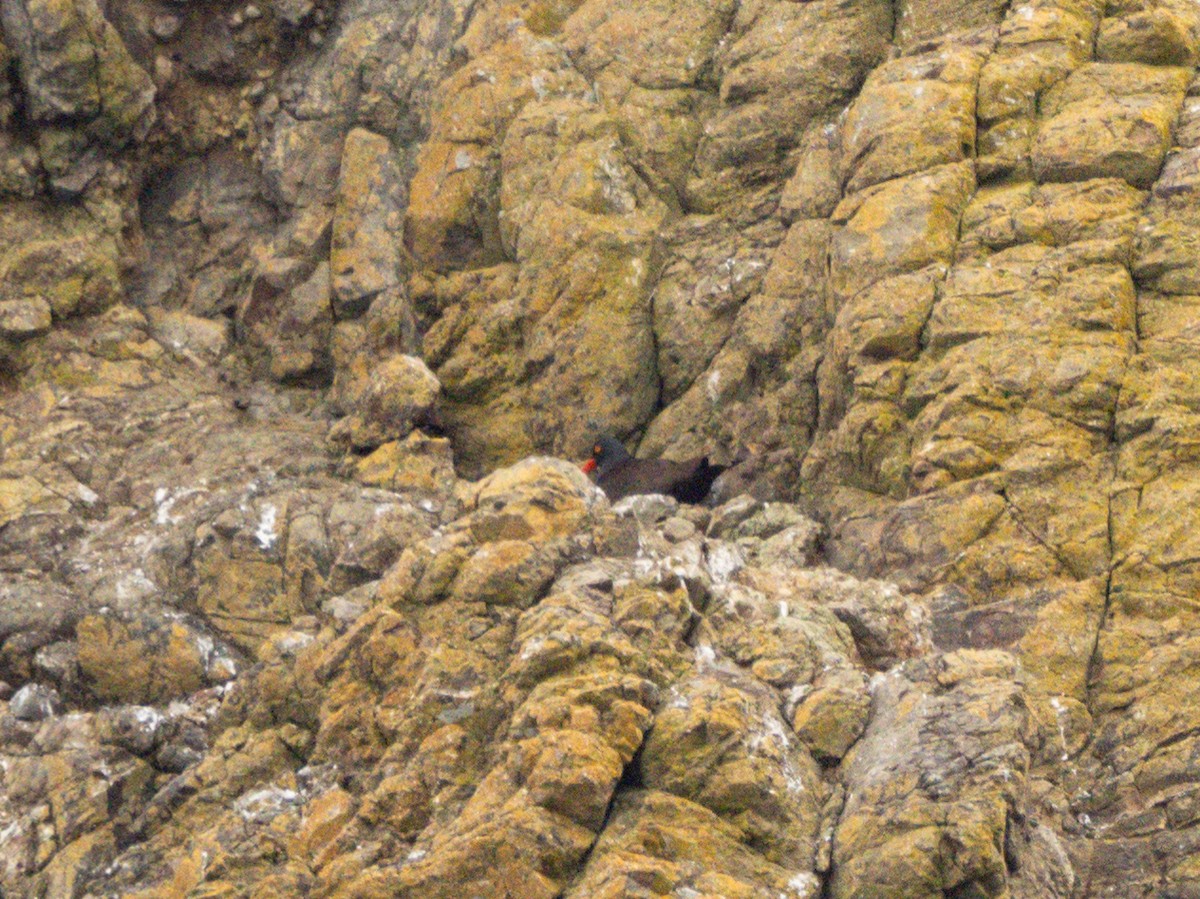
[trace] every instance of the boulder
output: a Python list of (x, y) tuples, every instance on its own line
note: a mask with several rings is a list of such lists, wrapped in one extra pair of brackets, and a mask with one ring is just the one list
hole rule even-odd
[(416, 357), (396, 355), (373, 368), (361, 394), (353, 400), (349, 413), (331, 429), (330, 438), (334, 443), (355, 450), (373, 449), (385, 443), (404, 439), (416, 428), (438, 428), (440, 420), (438, 410), (441, 386), (436, 376)]
[(8, 711), (17, 721), (38, 722), (62, 712), (62, 702), (57, 690), (40, 684), (27, 684), (16, 691), (8, 701)]

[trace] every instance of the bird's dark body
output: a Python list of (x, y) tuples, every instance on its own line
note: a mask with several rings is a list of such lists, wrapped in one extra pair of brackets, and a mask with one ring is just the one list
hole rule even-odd
[(593, 453), (595, 464), (595, 481), (612, 502), (628, 496), (643, 494), (664, 494), (686, 503), (698, 503), (704, 500), (717, 476), (725, 470), (725, 466), (711, 465), (706, 457), (682, 461), (659, 459), (641, 459), (631, 456), (615, 438), (605, 436), (596, 441)]

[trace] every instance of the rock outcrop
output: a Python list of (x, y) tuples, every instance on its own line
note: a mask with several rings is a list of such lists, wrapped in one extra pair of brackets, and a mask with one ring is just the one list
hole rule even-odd
[[(1198, 383), (1193, 373), (1200, 311), (1200, 8), (1191, 0), (904, 0), (253, 0), (0, 0), (0, 823), (0, 893), (7, 897), (378, 896), (1064, 897), (1191, 896), (1200, 893), (1195, 622)], [(608, 430), (644, 455), (733, 461), (706, 508), (645, 496), (610, 504), (571, 462)]]

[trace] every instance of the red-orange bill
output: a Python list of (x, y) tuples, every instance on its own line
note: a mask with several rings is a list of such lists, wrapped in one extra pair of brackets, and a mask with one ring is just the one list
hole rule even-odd
[(581, 467), (582, 471), (586, 473), (592, 472), (597, 466), (596, 459), (588, 459)]

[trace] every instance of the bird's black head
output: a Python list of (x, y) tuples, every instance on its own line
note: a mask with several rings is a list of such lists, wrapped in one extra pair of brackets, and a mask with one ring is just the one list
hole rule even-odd
[(592, 464), (585, 467), (587, 471), (596, 470), (602, 472), (623, 460), (629, 458), (629, 454), (622, 443), (613, 436), (607, 433), (596, 438), (592, 447), (591, 460)]

